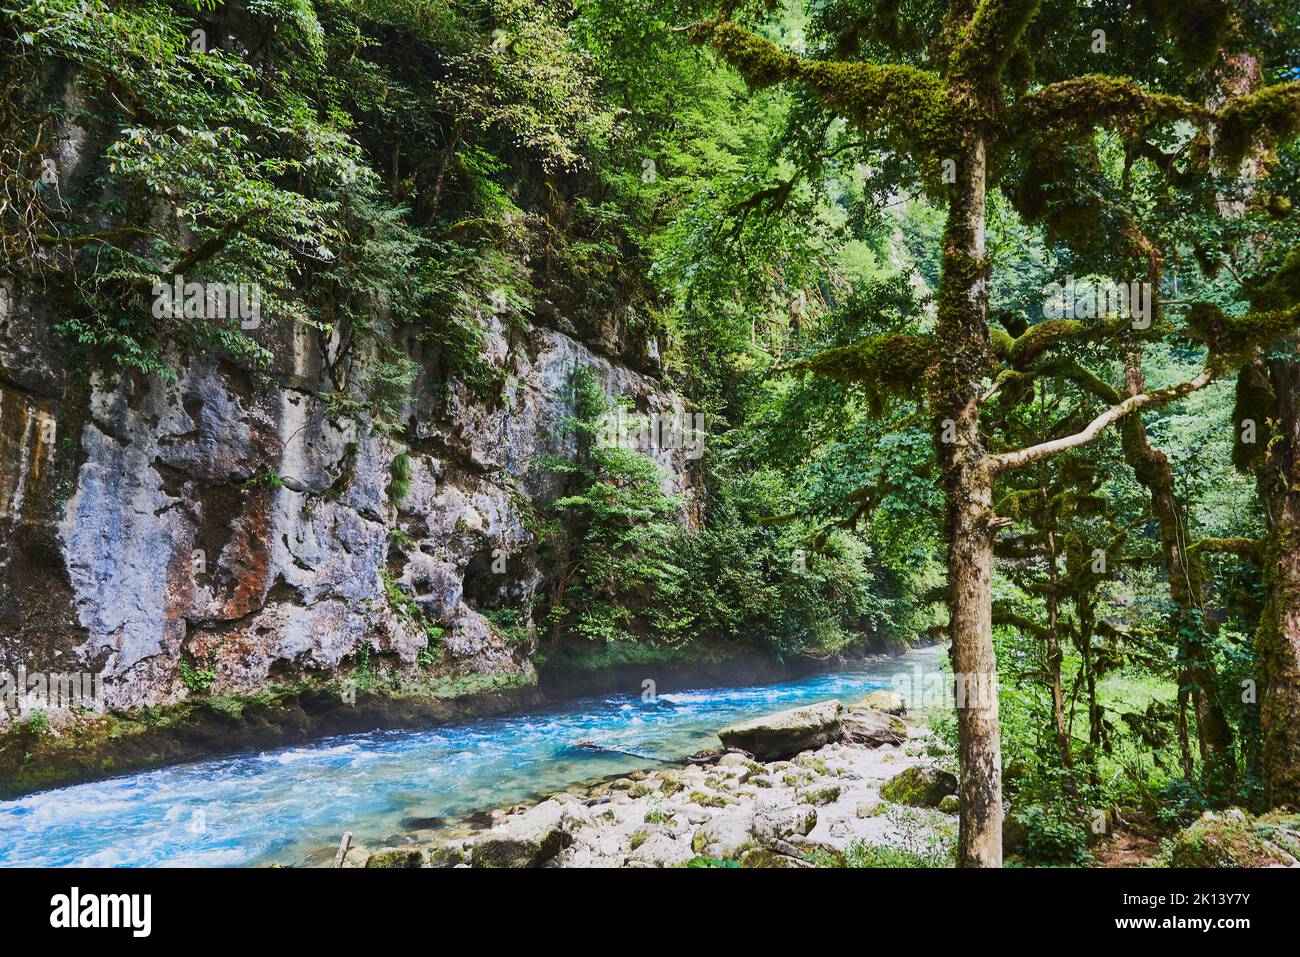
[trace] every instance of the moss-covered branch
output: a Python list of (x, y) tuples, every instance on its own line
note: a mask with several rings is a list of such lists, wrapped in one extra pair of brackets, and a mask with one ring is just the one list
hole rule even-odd
[(1225, 554), (1232, 554), (1257, 564), (1262, 561), (1263, 542), (1253, 539), (1238, 537), (1229, 537), (1225, 538), (1209, 538), (1196, 541), (1189, 547), (1189, 551), (1204, 553), (1209, 552)]
[(1239, 368), (1246, 364), (1256, 350), (1300, 329), (1300, 306), (1283, 309), (1252, 310), (1243, 316), (1229, 316), (1212, 303), (1196, 303), (1187, 311), (1186, 324), (1190, 335), (1207, 346), (1210, 351), (1210, 360), (1219, 375)]
[(1002, 129), (1005, 140), (1053, 145), (1081, 138), (1097, 127), (1116, 131), (1135, 140), (1146, 127), (1157, 121), (1187, 120), (1201, 127), (1217, 125), (1216, 160), (1225, 168), (1234, 169), (1257, 142), (1274, 148), (1300, 133), (1300, 81), (1282, 83), (1231, 98), (1216, 112), (1177, 96), (1148, 92), (1130, 78), (1097, 74), (1082, 76), (1052, 84), (1020, 99), (1009, 112)]
[(1287, 255), (1281, 267), (1264, 284), (1247, 289), (1247, 295), (1252, 307), (1261, 310), (1272, 310), (1285, 309), (1300, 303), (1300, 247), (1296, 247)]
[(1023, 632), (1039, 638), (1045, 638), (1048, 632), (1047, 628), (1032, 620), (1011, 610), (1005, 602), (994, 601), (992, 609), (992, 624), (1008, 626), (1016, 628)]
[(900, 333), (891, 333), (868, 337), (851, 345), (829, 349), (776, 371), (810, 372), (827, 377), (844, 385), (859, 387), (865, 391), (874, 410), (878, 411), (886, 397), (895, 396), (916, 397), (936, 356), (935, 343), (928, 338)]
[(1118, 318), (1113, 320), (1088, 321), (1072, 319), (1049, 319), (1028, 327), (1019, 337), (1012, 337), (1002, 329), (996, 329), (993, 334), (993, 347), (995, 356), (1018, 370), (1024, 370), (1033, 362), (1058, 345), (1096, 341), (1110, 338), (1132, 331), (1132, 319)]
[(996, 82), (1015, 52), (1026, 29), (1041, 8), (1041, 0), (981, 0), (952, 54), (950, 67), (954, 77), (986, 83)]
[(775, 44), (731, 21), (699, 23), (692, 30), (697, 42), (708, 42), (726, 62), (737, 68), (753, 90), (763, 89), (785, 81), (800, 81), (807, 85), (828, 107), (859, 126), (870, 129), (884, 127), (904, 145), (924, 152), (932, 161), (954, 155), (952, 144), (963, 125), (945, 95), (945, 84), (936, 73), (905, 65), (878, 65), (865, 63), (806, 60), (784, 51)]
[(1232, 98), (1218, 112), (1219, 133), (1216, 145), (1218, 162), (1226, 168), (1235, 169), (1257, 141), (1273, 148), (1300, 133), (1300, 80), (1266, 87), (1255, 92)]
[(1154, 26), (1171, 34), (1182, 59), (1191, 65), (1202, 66), (1211, 63), (1219, 50), (1229, 22), (1230, 0), (1145, 0), (1145, 11)]
[(1074, 78), (1049, 85), (1019, 100), (1010, 110), (1004, 125), (1005, 135), (1013, 140), (1026, 140), (1042, 143), (1058, 143), (1079, 138), (1098, 126), (1134, 135), (1159, 118), (1168, 121), (1183, 119), (1204, 121), (1211, 115), (1203, 107), (1179, 97), (1148, 92), (1130, 78), (1095, 74)]
[(1063, 378), (1073, 383), (1084, 391), (1111, 406), (1121, 401), (1121, 395), (1119, 391), (1076, 361), (1062, 358), (1056, 358), (1037, 366), (1035, 370), (1038, 374)]

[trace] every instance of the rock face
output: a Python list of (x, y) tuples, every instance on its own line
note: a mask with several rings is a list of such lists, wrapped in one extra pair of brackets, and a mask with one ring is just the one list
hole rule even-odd
[(841, 732), (840, 715), (841, 703), (835, 700), (784, 711), (754, 719), (725, 729), (718, 733), (724, 747), (742, 749), (762, 761), (778, 760), (791, 757), (802, 751), (819, 748), (838, 738)]
[(880, 790), (880, 796), (884, 799), (896, 803), (918, 807), (937, 808), (944, 797), (957, 792), (958, 781), (954, 775), (937, 769), (926, 767), (912, 767), (891, 778)]
[[(572, 453), (570, 377), (579, 366), (592, 369), (609, 395), (627, 395), (639, 411), (684, 412), (682, 401), (632, 364), (653, 370), (633, 344), (601, 329), (591, 333), (602, 354), (562, 331), (538, 325), (512, 334), (487, 314), (484, 350), (505, 384), (503, 395), (484, 397), (439, 376), (439, 358), (412, 336), (407, 349), (421, 371), (402, 417), (402, 442), (378, 433), (363, 414), (339, 411), (329, 401), (348, 362), (335, 338), (300, 325), (267, 325), (252, 334), (276, 357), (274, 368), (256, 374), (209, 353), (166, 355), (171, 378), (102, 369), (70, 377), (40, 291), (6, 282), (0, 300), (0, 671), (90, 672), (102, 677), (106, 708), (172, 705), (198, 693), (243, 695), (308, 676), (333, 678), (380, 665), (401, 684), (483, 675), (518, 682), (533, 680), (533, 599), (547, 572), (532, 519), (537, 506), (560, 492), (540, 458)], [(666, 492), (689, 492), (692, 483), (685, 449), (655, 451)], [(391, 487), (394, 459), (409, 459), (410, 489), (396, 502)], [(523, 608), (508, 630), (494, 611)], [(0, 708), (0, 731), (13, 717)], [(433, 646), (427, 625), (442, 631)], [(50, 718), (72, 721), (71, 711)]]

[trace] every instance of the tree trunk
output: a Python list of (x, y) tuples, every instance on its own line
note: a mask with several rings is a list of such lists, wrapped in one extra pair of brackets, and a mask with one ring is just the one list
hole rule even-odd
[(1095, 604), (1097, 595), (1095, 588), (1088, 591), (1086, 600), (1077, 601), (1075, 606), (1079, 621), (1079, 647), (1082, 656), (1088, 707), (1089, 735), (1088, 751), (1089, 757), (1089, 783), (1095, 785), (1097, 781), (1097, 767), (1103, 748), (1103, 713), (1098, 699), (1097, 684), (1097, 671), (1100, 655), (1094, 647), (1093, 640), (1096, 630)]
[(951, 348), (937, 373), (934, 402), (936, 449), (944, 477), (951, 647), (951, 659), (956, 678), (961, 804), (958, 863), (962, 867), (1001, 867), (1002, 860), (1001, 827), (1003, 818), (996, 661), (992, 641), (991, 579), (993, 562), (992, 479), (979, 429), (980, 384), (989, 367), (991, 351), (987, 318), (987, 264), (985, 260), (986, 164), (983, 138), (976, 133), (958, 162), (959, 173), (945, 229), (938, 313), (938, 338)]
[[(1189, 686), (1206, 778), (1216, 789), (1232, 785), (1235, 780), (1235, 761), (1233, 753), (1233, 733), (1220, 700), (1209, 651), (1204, 642), (1209, 626), (1203, 612), (1204, 568), (1198, 556), (1188, 550), (1188, 534), (1176, 493), (1173, 471), (1165, 454), (1150, 445), (1141, 415), (1129, 415), (1122, 425), (1122, 443), (1126, 459), (1138, 480), (1150, 493), (1152, 512), (1159, 524), (1162, 551), (1172, 598), (1176, 608), (1172, 626), (1176, 634), (1181, 668), (1179, 686)], [(1126, 372), (1127, 391), (1132, 396), (1143, 391), (1144, 381), (1137, 356), (1131, 357)]]
[(1269, 534), (1264, 554), (1263, 573), (1268, 595), (1256, 639), (1257, 662), (1261, 680), (1261, 758), (1266, 802), (1272, 807), (1287, 805), (1300, 809), (1300, 360), (1276, 358), (1268, 362), (1268, 372), (1275, 399), (1276, 428), (1258, 477), (1259, 492), (1266, 506)]
[(1089, 783), (1095, 785), (1097, 781), (1097, 767), (1102, 747), (1102, 714), (1097, 695), (1097, 685), (1089, 638), (1085, 659), (1085, 675), (1089, 722)]
[[(1046, 548), (1049, 572), (1049, 586), (1046, 598), (1048, 607), (1048, 625), (1046, 639), (1055, 735), (1057, 747), (1063, 768), (1068, 770), (1073, 766), (1070, 736), (1065, 717), (1064, 698), (1061, 674), (1063, 655), (1059, 637), (1059, 603), (1060, 587), (1055, 536), (1049, 529), (1046, 534)], [(1045, 500), (1046, 493), (1044, 488), (1043, 495)]]
[(990, 528), (992, 481), (987, 475), (962, 473), (950, 493), (948, 514), (949, 540), (948, 552), (951, 658), (955, 675), (959, 740), (961, 810), (958, 857), (959, 867), (1001, 867), (1002, 858), (1001, 833), (1003, 814), (1000, 777), (1001, 765), (996, 662), (992, 641), (991, 603), (992, 533)]
[(1187, 707), (1189, 696), (1189, 692), (1180, 675), (1176, 709), (1176, 724), (1180, 753), (1180, 762), (1184, 778), (1187, 782), (1192, 783), (1194, 776), (1194, 760), (1191, 753), (1187, 713)]

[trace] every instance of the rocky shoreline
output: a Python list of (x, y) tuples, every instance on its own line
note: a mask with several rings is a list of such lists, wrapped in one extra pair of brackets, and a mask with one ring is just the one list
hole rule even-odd
[(900, 697), (881, 691), (846, 709), (837, 700), (779, 712), (719, 732), (726, 749), (697, 755), (685, 763), (574, 787), (537, 803), (494, 811), (487, 829), (450, 831), (437, 843), (373, 849), (358, 846), (348, 849), (341, 866), (380, 868), (445, 867), (653, 867), (694, 866), (795, 867), (869, 865), (886, 859), (907, 866), (945, 866), (956, 834), (956, 778), (938, 767), (947, 751), (922, 725), (905, 715)]

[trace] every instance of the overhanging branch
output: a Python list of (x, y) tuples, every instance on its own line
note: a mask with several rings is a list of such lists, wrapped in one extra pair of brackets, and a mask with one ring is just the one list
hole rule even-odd
[(987, 460), (992, 474), (996, 475), (1092, 442), (1104, 429), (1128, 415), (1141, 409), (1161, 406), (1205, 387), (1216, 377), (1208, 367), (1193, 379), (1174, 387), (1131, 396), (1097, 416), (1080, 432), (1016, 451), (989, 456)]
[(762, 89), (787, 81), (801, 81), (832, 110), (861, 127), (871, 129), (881, 128), (926, 153), (932, 159), (954, 155), (952, 144), (963, 124), (949, 101), (943, 79), (934, 72), (902, 64), (880, 64), (808, 60), (786, 52), (771, 41), (724, 18), (696, 24), (690, 29), (695, 42), (709, 43), (723, 59), (738, 69), (752, 89)]

